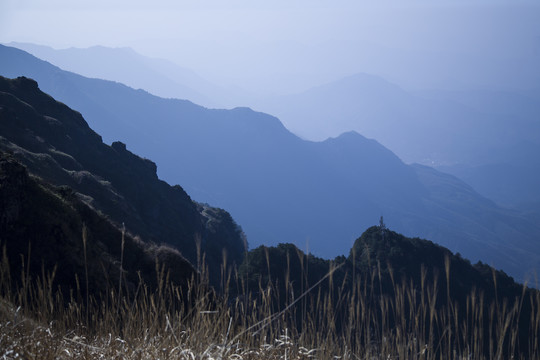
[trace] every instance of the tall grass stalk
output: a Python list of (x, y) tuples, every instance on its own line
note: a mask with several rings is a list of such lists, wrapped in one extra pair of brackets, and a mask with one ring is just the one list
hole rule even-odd
[[(294, 294), (292, 283), (284, 287), (278, 286), (276, 278), (265, 284), (260, 282), (258, 292), (247, 292), (246, 279), (234, 268), (222, 268), (222, 291), (218, 293), (208, 285), (208, 275), (201, 255), (201, 275), (191, 277), (186, 286), (178, 286), (169, 281), (168, 270), (156, 261), (157, 289), (152, 289), (140, 279), (135, 291), (129, 292), (121, 286), (108, 288), (100, 297), (89, 294), (84, 301), (72, 294), (63, 294), (55, 284), (55, 269), (43, 269), (36, 278), (29, 271), (28, 258), (23, 263), (20, 280), (14, 282), (4, 247), (0, 268), (0, 358), (38, 358), (45, 359), (68, 358), (89, 359), (93, 358), (232, 359), (405, 359), (534, 359), (540, 358), (540, 292), (523, 292), (521, 298), (492, 301), (476, 290), (471, 291), (462, 309), (448, 295), (449, 288), (442, 284), (445, 295), (441, 297), (438, 276), (428, 283), (426, 269), (422, 268), (420, 285), (416, 286), (409, 280), (395, 278), (391, 270), (392, 292), (385, 292), (379, 286), (382, 277), (380, 265), (374, 264), (371, 275), (356, 271), (344, 275), (353, 285), (347, 288), (344, 281), (333, 277), (342, 264), (332, 266), (326, 276), (309, 285), (307, 273), (303, 275), (306, 290), (299, 294)], [(524, 319), (519, 315), (523, 308), (530, 308), (530, 318)], [(519, 326), (525, 326), (528, 337), (519, 339)], [(279, 288), (285, 288), (286, 294), (276, 294)], [(234, 283), (237, 291), (228, 288)], [(444, 279), (449, 280), (448, 270)]]
[(82, 235), (83, 244), (84, 260), (85, 273), (86, 287), (86, 301), (85, 305), (86, 311), (86, 324), (88, 324), (89, 320), (89, 305), (88, 307), (90, 294), (89, 293), (89, 279), (88, 268), (87, 247), (87, 229), (86, 224), (83, 224)]
[(120, 308), (120, 304), (122, 293), (122, 287), (123, 267), (123, 262), (125, 243), (125, 224), (123, 223), (122, 222), (121, 241), (120, 264), (119, 278), (118, 293), (118, 309)]

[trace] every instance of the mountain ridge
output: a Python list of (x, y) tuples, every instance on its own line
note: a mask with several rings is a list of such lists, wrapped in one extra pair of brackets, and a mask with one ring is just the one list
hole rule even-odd
[(91, 129), (81, 115), (40, 91), (36, 82), (25, 78), (10, 80), (0, 77), (0, 120), (0, 149), (11, 152), (34, 174), (55, 185), (67, 185), (79, 193), (81, 198), (86, 204), (110, 217), (118, 225), (124, 223), (129, 231), (149, 242), (164, 243), (177, 247), (192, 264), (197, 264), (196, 242), (201, 241), (201, 251), (206, 252), (212, 266), (219, 268), (222, 258), (222, 248), (227, 248), (230, 264), (240, 263), (244, 252), (245, 242), (241, 230), (225, 211), (218, 209), (204, 212), (211, 207), (194, 203), (181, 186), (170, 186), (158, 178), (156, 164), (149, 160), (138, 157), (129, 151), (122, 142), (114, 142), (110, 147), (104, 144), (100, 136)]
[[(120, 82), (136, 89), (143, 89), (155, 95), (166, 98), (175, 98), (186, 99), (205, 106), (214, 108), (223, 106), (222, 102), (226, 96), (226, 90), (206, 80), (193, 71), (175, 64), (167, 60), (147, 57), (140, 54), (130, 47), (118, 47), (114, 48), (98, 45), (85, 48), (78, 48), (74, 47), (63, 49), (54, 49), (47, 46), (25, 43), (12, 42), (7, 45), (26, 51), (40, 58), (50, 62), (64, 69), (89, 77)], [(131, 76), (134, 72), (139, 75), (135, 77)], [(129, 68), (124, 65), (129, 64)]]
[[(503, 205), (512, 206), (534, 199), (540, 199), (540, 193), (534, 184), (540, 179), (540, 163), (531, 155), (540, 151), (540, 143), (537, 135), (540, 131), (538, 96), (533, 92), (502, 90), (471, 90), (455, 91), (433, 90), (413, 91), (404, 89), (380, 77), (359, 73), (308, 89), (302, 92), (270, 99), (263, 99), (257, 104), (258, 108), (276, 115), (293, 131), (308, 139), (321, 140), (352, 129), (374, 138), (393, 151), (407, 163), (419, 163), (432, 166), (461, 178), (474, 186), (477, 191)], [(535, 180), (530, 182), (522, 181), (530, 178)], [(512, 173), (506, 170), (512, 166)]]
[[(25, 71), (45, 80), (40, 86), (65, 96), (62, 101), (83, 104), (79, 109), (94, 127), (104, 126), (100, 133), (107, 137), (131, 144), (135, 152), (154, 159), (163, 178), (173, 183), (179, 183), (197, 200), (225, 208), (241, 223), (252, 245), (292, 242), (303, 248), (305, 243), (317, 255), (334, 256), (348, 251), (357, 235), (381, 215), (399, 232), (431, 239), (463, 254), (474, 261), (481, 259), (522, 279), (526, 268), (540, 268), (538, 248), (528, 252), (522, 263), (503, 260), (507, 252), (522, 255), (521, 248), (529, 248), (539, 232), (535, 223), (524, 221), (518, 214), (486, 203), (484, 198), (473, 192), (468, 204), (460, 204), (451, 199), (460, 195), (465, 188), (443, 181), (440, 173), (434, 172), (432, 177), (419, 177), (418, 170), (403, 163), (388, 150), (360, 137), (350, 135), (320, 143), (304, 141), (287, 131), (275, 117), (245, 109), (223, 110), (209, 110), (184, 101), (160, 99), (118, 84), (87, 79), (71, 74), (50, 70), (40, 74), (35, 65)], [(85, 104), (80, 97), (70, 98), (63, 89), (73, 87), (88, 95), (93, 101)], [(496, 222), (504, 224), (500, 233), (494, 233), (489, 226)], [(437, 193), (432, 191), (433, 181), (445, 190)], [(25, 70), (20, 65), (8, 70), (12, 73)], [(95, 111), (95, 102), (108, 112)], [(40, 62), (28, 54), (26, 62)], [(12, 53), (9, 49), (0, 47), (7, 54)], [(353, 138), (354, 146), (345, 146)]]

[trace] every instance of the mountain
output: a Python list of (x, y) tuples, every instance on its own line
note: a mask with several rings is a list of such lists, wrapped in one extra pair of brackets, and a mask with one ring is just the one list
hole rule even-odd
[(540, 159), (533, 155), (539, 151), (540, 122), (538, 121), (540, 113), (540, 98), (535, 91), (481, 90), (456, 91), (426, 90), (415, 93), (427, 99), (456, 102), (495, 119), (499, 118), (504, 120), (499, 126), (501, 146), (491, 148), (491, 156), (483, 161), (475, 163), (462, 163), (438, 166), (441, 171), (447, 172), (459, 177), (472, 186), (485, 196), (501, 204), (514, 207), (521, 208), (528, 203), (540, 201), (540, 193), (537, 185), (540, 181)]
[(17, 49), (0, 47), (2, 58), (1, 72), (8, 76), (27, 75), (38, 79), (41, 88), (83, 113), (92, 126), (109, 141), (118, 140), (127, 143), (137, 153), (153, 159), (159, 166), (161, 177), (172, 183), (180, 183), (195, 199), (227, 209), (242, 225), (252, 246), (290, 242), (319, 256), (332, 257), (348, 252), (356, 236), (382, 215), (393, 228), (404, 234), (429, 238), (475, 261), (481, 260), (504, 270), (522, 280), (530, 269), (540, 269), (540, 252), (537, 239), (540, 230), (535, 222), (515, 212), (504, 209), (478, 194), (469, 186), (456, 178), (427, 167), (406, 165), (390, 151), (377, 142), (351, 132), (320, 142), (305, 141), (292, 134), (274, 117), (245, 108), (226, 110), (209, 110), (183, 100), (162, 99), (117, 83), (85, 78), (62, 70)]
[(136, 89), (143, 89), (155, 95), (166, 98), (172, 98), (185, 99), (207, 107), (223, 107), (231, 102), (230, 89), (225, 89), (208, 81), (189, 69), (184, 68), (166, 60), (146, 57), (129, 48), (112, 48), (101, 46), (95, 46), (87, 48), (77, 48), (55, 49), (45, 46), (27, 43), (10, 43), (9, 46), (21, 49), (35, 56), (58, 66), (63, 69), (77, 73), (87, 77), (96, 78), (120, 82)]
[(298, 93), (267, 100), (259, 103), (256, 107), (279, 117), (290, 130), (309, 139), (323, 139), (347, 131), (354, 130), (379, 141), (408, 163), (415, 162), (437, 167), (463, 179), (483, 195), (505, 206), (511, 206), (530, 201), (540, 201), (540, 189), (536, 185), (540, 179), (540, 161), (533, 155), (540, 152), (540, 105), (538, 94), (533, 91), (501, 90), (478, 90), (444, 91), (440, 90), (408, 91), (379, 77), (366, 74), (357, 74)]
[[(84, 202), (79, 194), (67, 186), (57, 187), (29, 174), (26, 168), (16, 160), (16, 156), (0, 151), (0, 245), (9, 262), (11, 278), (15, 286), (26, 270), (26, 276), (53, 276), (55, 283), (54, 287), (62, 288), (62, 292), (66, 297), (72, 291), (79, 288), (76, 275), (81, 282), (86, 279), (86, 268), (88, 272), (88, 291), (96, 297), (104, 294), (107, 289), (116, 288), (122, 271), (124, 286), (128, 291), (133, 292), (141, 280), (153, 289), (157, 288), (156, 277), (156, 261), (168, 271), (171, 279), (176, 284), (185, 286), (190, 278), (196, 274), (195, 268), (176, 249), (143, 242), (128, 233), (124, 234), (101, 213)], [(87, 289), (85, 285), (81, 290), (84, 294)]]
[(530, 142), (538, 148), (540, 141), (535, 135), (540, 129), (540, 124), (537, 119), (540, 111), (537, 100), (532, 93), (504, 91), (408, 91), (377, 76), (359, 73), (299, 93), (272, 99), (260, 104), (258, 108), (276, 115), (293, 131), (307, 138), (321, 140), (347, 131), (354, 130), (378, 140), (407, 162), (441, 165), (457, 164), (477, 164), (498, 159), (514, 147), (525, 141)]
[[(292, 244), (280, 244), (275, 247), (260, 246), (250, 251), (240, 270), (241, 277), (247, 279), (248, 288), (254, 293), (267, 286), (268, 291), (277, 294), (282, 307), (288, 305), (294, 309), (289, 312), (300, 332), (306, 324), (314, 326), (309, 320), (316, 304), (325, 303), (323, 314), (330, 314), (335, 321), (338, 334), (351, 330), (371, 332), (382, 324), (386, 324), (396, 334), (400, 325), (405, 333), (410, 334), (414, 326), (422, 325), (427, 319), (437, 318), (436, 323), (448, 318), (446, 314), (438, 318), (434, 313), (441, 314), (451, 309), (450, 322), (441, 328), (434, 340), (435, 345), (449, 332), (461, 334), (469, 330), (474, 319), (481, 319), (478, 333), (484, 333), (483, 338), (474, 337), (478, 347), (487, 349), (502, 340), (489, 340), (496, 332), (493, 327), (496, 322), (491, 320), (498, 304), (504, 304), (504, 308), (519, 308), (514, 319), (518, 325), (514, 335), (519, 338), (517, 346), (522, 354), (527, 353), (531, 334), (536, 332), (537, 324), (531, 321), (536, 315), (536, 304), (528, 299), (537, 299), (538, 291), (519, 284), (506, 274), (480, 262), (473, 265), (470, 261), (430, 241), (415, 237), (410, 238), (390, 230), (381, 222), (381, 226), (371, 226), (356, 240), (348, 255), (327, 260), (306, 254)], [(424, 312), (418, 306), (424, 306), (432, 315), (412, 315)], [(350, 321), (358, 313), (362, 314), (361, 319)], [(377, 308), (371, 316), (364, 316), (373, 308)], [(471, 316), (477, 309), (481, 316)], [(481, 350), (485, 356), (489, 358), (488, 351)], [(438, 354), (442, 359), (449, 356)]]
[(139, 157), (128, 151), (125, 144), (116, 142), (109, 146), (103, 143), (101, 137), (91, 129), (81, 115), (40, 91), (36, 82), (26, 78), (11, 80), (0, 78), (0, 150), (10, 153), (28, 168), (29, 172), (56, 186), (67, 186), (75, 191), (77, 197), (89, 207), (106, 216), (118, 227), (124, 224), (128, 232), (148, 243), (166, 244), (177, 249), (193, 264), (198, 264), (198, 242), (202, 253), (206, 253), (207, 261), (214, 274), (218, 274), (224, 251), (228, 254), (229, 264), (240, 263), (244, 255), (246, 245), (241, 230), (226, 211), (193, 202), (180, 186), (171, 186), (158, 178), (155, 163)]
[[(408, 91), (382, 78), (366, 74), (357, 74), (296, 94), (271, 98), (259, 98), (244, 93), (240, 96), (246, 104), (278, 116), (291, 131), (309, 139), (321, 140), (352, 130), (380, 141), (408, 163), (416, 162), (432, 166), (456, 176), (472, 186), (481, 194), (504, 206), (525, 209), (531, 201), (540, 202), (540, 192), (536, 185), (540, 179), (540, 164), (532, 155), (540, 150), (538, 116), (540, 112), (538, 91), (508, 90), (425, 90)], [(57, 50), (49, 47), (25, 43), (11, 43), (10, 45), (29, 52), (60, 67), (86, 76), (121, 82), (131, 87), (144, 89), (157, 96), (186, 99), (208, 107), (231, 106), (240, 95), (238, 91), (217, 87), (188, 70), (164, 60), (147, 58), (128, 48), (108, 48), (99, 46), (83, 49), (73, 48)]]
[[(340, 256), (332, 260), (322, 259), (306, 253), (291, 244), (279, 244), (274, 247), (261, 246), (250, 251), (240, 270), (241, 274), (248, 277), (248, 284), (253, 291), (257, 291), (260, 284), (266, 285), (270, 281), (281, 287), (278, 292), (283, 295), (287, 283), (294, 288), (294, 294), (302, 294), (302, 282), (307, 289), (323, 278), (329, 271), (332, 265), (338, 269), (333, 273), (334, 282), (342, 287), (339, 291), (360, 284), (369, 286), (370, 282), (352, 281), (353, 274), (364, 281), (378, 277), (377, 281), (370, 284), (378, 287), (379, 280), (383, 289), (370, 289), (377, 292), (392, 293), (395, 287), (392, 283), (404, 280), (419, 292), (422, 280), (426, 286), (431, 286), (436, 278), (440, 281), (438, 288), (441, 298), (446, 298), (446, 274), (445, 262), (448, 261), (449, 285), (452, 300), (464, 305), (467, 296), (475, 289), (478, 293), (483, 292), (487, 299), (495, 299), (495, 291), (500, 296), (513, 300), (523, 292), (523, 286), (517, 283), (504, 272), (498, 271), (481, 262), (473, 264), (468, 260), (430, 241), (416, 237), (410, 238), (389, 229), (383, 224), (379, 226), (371, 226), (356, 239), (347, 256)], [(328, 282), (321, 284), (328, 292)], [(443, 300), (438, 306), (445, 305)], [(494, 283), (496, 277), (497, 288)]]

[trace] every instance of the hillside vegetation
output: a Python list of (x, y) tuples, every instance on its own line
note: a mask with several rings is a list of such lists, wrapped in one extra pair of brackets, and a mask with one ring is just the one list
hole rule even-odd
[[(328, 261), (307, 256), (292, 245), (284, 244), (274, 248), (259, 248), (251, 251), (240, 271), (223, 272), (221, 292), (209, 287), (205, 272), (182, 285), (169, 284), (166, 274), (157, 270), (158, 287), (153, 292), (141, 281), (133, 294), (111, 285), (99, 302), (95, 297), (77, 298), (75, 290), (67, 304), (62, 301), (65, 297), (56, 287), (55, 275), (27, 273), (24, 266), (17, 274), (10, 272), (5, 249), (0, 268), (0, 326), (3, 335), (0, 339), (0, 348), (8, 358), (79, 358), (90, 359), (104, 357), (133, 359), (150, 358), (183, 359), (327, 359), (335, 357), (350, 359), (465, 359), (531, 359), (539, 357), (540, 293), (517, 284), (503, 274), (481, 264), (473, 266), (461, 258), (425, 240), (407, 238), (388, 230), (373, 226), (356, 241), (355, 248), (364, 249), (360, 255), (353, 249), (350, 257)], [(380, 251), (389, 247), (393, 254), (413, 250), (404, 264), (396, 263), (392, 255), (384, 266), (380, 263), (386, 257)], [(433, 255), (433, 261), (424, 265), (420, 253)], [(22, 278), (18, 287), (10, 286), (10, 279)], [(442, 264), (437, 263), (440, 255), (444, 259)]]

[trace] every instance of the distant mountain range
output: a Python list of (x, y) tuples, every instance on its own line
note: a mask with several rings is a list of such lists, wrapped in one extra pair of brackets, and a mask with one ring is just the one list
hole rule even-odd
[(414, 162), (432, 165), (446, 165), (461, 164), (476, 165), (499, 161), (514, 161), (527, 151), (540, 148), (540, 140), (537, 135), (540, 131), (540, 97), (533, 91), (490, 91), (486, 90), (450, 91), (408, 91), (377, 76), (365, 74), (357, 74), (313, 88), (301, 93), (280, 97), (261, 102), (258, 108), (278, 116), (290, 130), (309, 139), (321, 140), (352, 130), (379, 141), (409, 163)]
[(470, 90), (456, 91), (408, 91), (379, 77), (366, 74), (358, 74), (316, 87), (301, 93), (264, 100), (257, 104), (257, 108), (275, 115), (281, 119), (288, 129), (308, 139), (322, 139), (352, 130), (379, 141), (408, 163), (419, 163), (436, 167), (463, 179), (483, 195), (501, 204), (513, 206), (532, 201), (540, 202), (540, 158), (532, 154), (540, 153), (540, 98), (535, 91)]
[(279, 117), (288, 129), (308, 139), (322, 140), (353, 130), (379, 141), (406, 162), (425, 164), (459, 177), (480, 193), (502, 205), (510, 206), (540, 217), (540, 160), (531, 154), (540, 153), (540, 88), (528, 90), (436, 90), (408, 91), (379, 77), (366, 74), (358, 74), (316, 87), (301, 93), (273, 98), (263, 98), (235, 89), (225, 89), (209, 82), (191, 71), (164, 60), (145, 57), (128, 48), (111, 48), (96, 46), (84, 49), (74, 48), (56, 50), (49, 47), (25, 43), (9, 43), (14, 46), (67, 70), (89, 77), (117, 81), (136, 89), (141, 88), (161, 97), (185, 99), (207, 107), (228, 107), (234, 104), (248, 105)]
[(232, 90), (223, 88), (205, 79), (190, 69), (184, 68), (166, 60), (146, 57), (129, 48), (112, 48), (101, 46), (95, 46), (87, 48), (80, 48), (54, 49), (50, 47), (28, 43), (10, 43), (9, 45), (25, 51), (39, 58), (47, 61), (63, 69), (77, 73), (87, 77), (116, 81), (137, 89), (143, 89), (155, 95), (166, 98), (172, 98), (185, 99), (206, 107), (227, 107), (233, 101)]
[(42, 89), (81, 112), (93, 128), (103, 135), (107, 142), (118, 140), (128, 143), (135, 153), (154, 159), (159, 166), (160, 176), (169, 182), (181, 184), (194, 199), (227, 209), (245, 230), (251, 245), (291, 242), (327, 258), (348, 252), (354, 239), (382, 215), (393, 229), (402, 233), (431, 239), (474, 260), (480, 259), (521, 279), (528, 270), (540, 268), (539, 226), (533, 221), (499, 207), (456, 178), (421, 165), (405, 165), (398, 157), (375, 141), (352, 132), (321, 142), (304, 141), (291, 133), (274, 117), (244, 108), (229, 110), (208, 110), (187, 101), (162, 99), (117, 83), (87, 78), (64, 71), (17, 49), (2, 46), (0, 73), (9, 77), (24, 75), (37, 79)]

